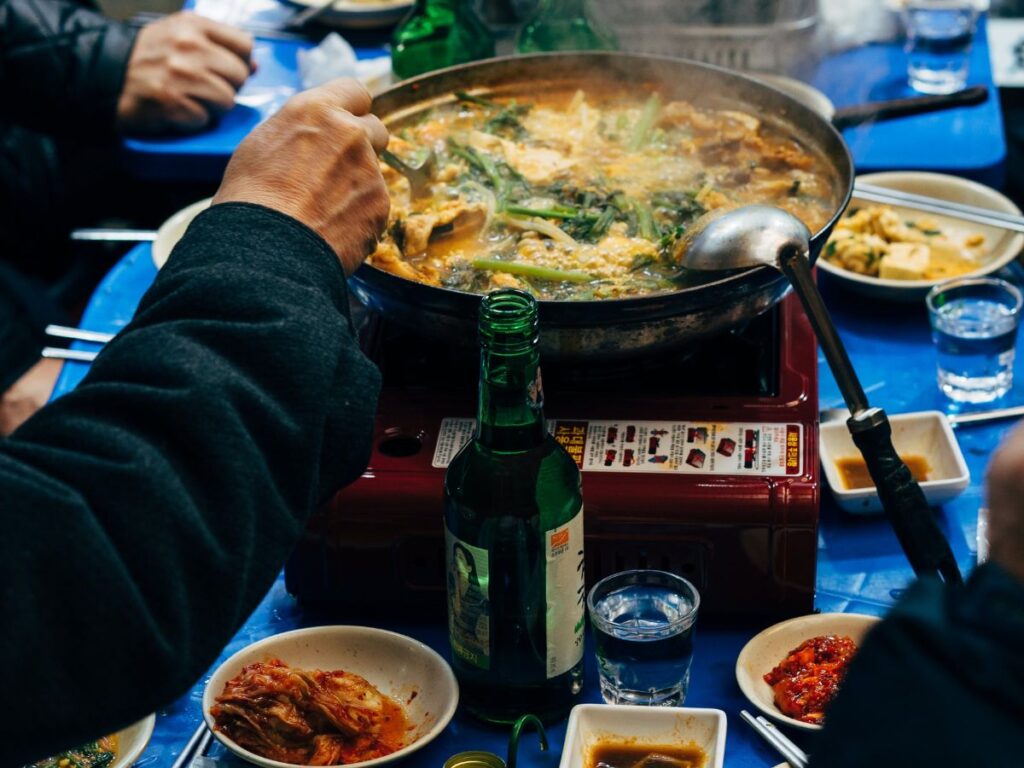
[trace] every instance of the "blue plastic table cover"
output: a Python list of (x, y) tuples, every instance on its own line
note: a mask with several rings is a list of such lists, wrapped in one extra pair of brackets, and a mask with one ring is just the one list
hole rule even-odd
[[(997, 187), (1003, 185), (1007, 152), (1000, 105), (992, 79), (985, 21), (982, 15), (972, 51), (968, 85), (988, 85), (991, 97), (982, 105), (896, 119), (844, 130), (858, 172), (899, 169), (957, 173)], [(124, 144), (125, 166), (134, 174), (143, 178), (206, 181), (219, 179), (230, 155), (251, 129), (272, 113), (300, 87), (296, 51), (313, 44), (257, 38), (254, 54), (259, 67), (238, 95), (236, 107), (211, 129), (191, 136), (157, 139), (127, 139)], [(864, 46), (824, 59), (811, 83), (827, 94), (838, 107), (915, 95), (906, 83), (906, 55), (900, 42)], [(248, 0), (259, 12), (253, 19), (266, 25), (282, 14), (272, 8), (275, 0)], [(360, 59), (389, 55), (386, 46), (354, 47)]]
[[(871, 401), (892, 413), (927, 410), (950, 410), (935, 385), (935, 358), (925, 306), (884, 303), (854, 295), (823, 278), (823, 294)], [(816, 603), (817, 610), (882, 615), (910, 582), (912, 574), (892, 532), (884, 518), (852, 516), (838, 510), (828, 490), (822, 492)], [(777, 764), (779, 760), (739, 718), (739, 709), (749, 706), (735, 682), (734, 667), (739, 650), (762, 626), (725, 630), (698, 625), (688, 706), (720, 708), (728, 714), (726, 768), (760, 768)], [(442, 617), (432, 624), (412, 624), (390, 617), (314, 612), (299, 606), (286, 592), (281, 578), (226, 648), (212, 668), (244, 646), (270, 635), (296, 628), (332, 623), (374, 625), (414, 636), (448, 657), (447, 638)], [(971, 485), (961, 496), (937, 510), (937, 520), (950, 541), (962, 571), (970, 571), (976, 560), (977, 512), (983, 504), (983, 479), (988, 457), (1010, 426), (1006, 422), (960, 427), (956, 433), (971, 473)], [(149, 244), (135, 247), (112, 270), (93, 294), (80, 327), (114, 333), (128, 323), (141, 297), (156, 275)], [(152, 768), (169, 767), (200, 721), (200, 704), (205, 675), (188, 694), (159, 712), (153, 741), (137, 765)], [(480, 725), (460, 712), (439, 738), (404, 762), (411, 768), (439, 768), (448, 756), (468, 749), (484, 749), (504, 755), (507, 732)], [(565, 730), (564, 722), (550, 729), (551, 751), (541, 755), (533, 738), (522, 739), (521, 764), (526, 768), (555, 768)], [(821, 408), (839, 407), (843, 403), (836, 384), (819, 354)], [(75, 387), (89, 367), (82, 363), (66, 363), (55, 391), (57, 397)], [(589, 644), (583, 703), (600, 701), (595, 660)], [(1024, 400), (1024, 385), (1019, 385), (997, 405), (1011, 405)], [(217, 745), (212, 754), (227, 765), (241, 763)], [(1024, 382), (1024, 356), (1017, 354), (1016, 381)], [(1015, 266), (1002, 275), (1020, 283), (1022, 276)], [(793, 733), (794, 739), (808, 746), (805, 735)], [(85, 349), (93, 345), (77, 342), (73, 346)]]

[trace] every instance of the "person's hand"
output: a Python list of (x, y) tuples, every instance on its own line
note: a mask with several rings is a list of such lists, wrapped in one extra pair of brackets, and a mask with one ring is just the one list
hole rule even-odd
[(191, 13), (180, 12), (149, 24), (140, 31), (128, 63), (124, 84), (117, 108), (117, 129), (123, 133), (155, 133), (171, 131), (194, 131), (203, 128), (215, 117), (232, 108), (235, 94), (253, 70), (251, 58), (253, 39), (250, 34)]
[(53, 359), (41, 359), (26, 372), (5, 392), (0, 397), (0, 436), (7, 436), (42, 407), (48, 401), (62, 367), (62, 361)]
[(264, 205), (289, 215), (318, 232), (337, 253), (346, 274), (350, 276), (373, 250), (387, 223), (390, 202), (376, 155), (388, 145), (388, 132), (379, 119), (369, 113), (372, 98), (363, 86), (352, 79), (339, 79), (292, 97), (276, 115), (254, 130), (241, 144), (232, 157), (213, 203), (246, 202)]
[(989, 514), (988, 529), (990, 559), (1000, 564), (1019, 579), (1024, 581), (1024, 425), (1017, 427), (1000, 445), (993, 456), (987, 473), (987, 489)]

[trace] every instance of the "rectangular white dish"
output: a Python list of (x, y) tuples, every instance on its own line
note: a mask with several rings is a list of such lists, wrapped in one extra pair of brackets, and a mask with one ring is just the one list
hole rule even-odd
[[(894, 447), (901, 456), (918, 455), (925, 457), (930, 467), (927, 480), (919, 483), (930, 505), (937, 506), (958, 496), (970, 484), (970, 474), (955, 435), (945, 414), (940, 410), (890, 415)], [(845, 418), (820, 424), (820, 456), (825, 475), (839, 506), (851, 514), (869, 514), (882, 512), (880, 499), (874, 487), (847, 489), (841, 479), (837, 463), (841, 459), (860, 456), (847, 427)]]
[(585, 768), (589, 751), (601, 741), (616, 741), (639, 745), (660, 745), (693, 743), (702, 748), (707, 755), (706, 768), (723, 768), (727, 722), (725, 712), (716, 709), (588, 704), (573, 707), (569, 720), (559, 768)]

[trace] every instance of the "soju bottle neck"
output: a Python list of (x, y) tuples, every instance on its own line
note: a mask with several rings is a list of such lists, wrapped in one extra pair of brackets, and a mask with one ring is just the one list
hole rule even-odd
[(476, 440), (488, 448), (498, 451), (526, 451), (539, 445), (545, 440), (546, 427), (543, 411), (543, 397), (539, 368), (539, 356), (535, 347), (518, 354), (499, 353), (483, 347), (481, 359), (478, 420)]
[(438, 11), (453, 12), (459, 0), (416, 0), (416, 5), (414, 13), (426, 12), (429, 8), (432, 11)]

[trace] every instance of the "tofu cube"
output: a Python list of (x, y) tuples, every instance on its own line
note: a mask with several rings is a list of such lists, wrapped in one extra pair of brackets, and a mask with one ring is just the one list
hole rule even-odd
[(923, 279), (930, 263), (930, 250), (927, 245), (915, 243), (894, 243), (889, 245), (888, 253), (881, 260), (879, 264), (879, 277), (884, 279), (915, 280)]

